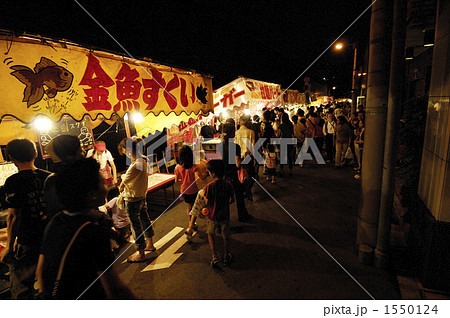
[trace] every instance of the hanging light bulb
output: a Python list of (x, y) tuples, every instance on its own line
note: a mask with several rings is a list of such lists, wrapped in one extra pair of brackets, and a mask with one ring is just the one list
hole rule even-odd
[(138, 112), (132, 114), (132, 121), (135, 123), (141, 123), (144, 119), (144, 118), (142, 114)]
[(35, 119), (34, 119), (32, 124), (33, 128), (39, 131), (46, 131), (50, 130), (53, 126), (53, 123), (49, 118), (45, 117), (39, 117)]

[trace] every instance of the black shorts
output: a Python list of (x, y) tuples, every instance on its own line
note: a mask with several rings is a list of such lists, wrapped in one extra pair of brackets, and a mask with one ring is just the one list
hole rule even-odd
[(267, 175), (271, 176), (275, 176), (276, 174), (276, 168), (267, 168), (266, 166), (266, 169)]
[(193, 205), (196, 199), (197, 195), (197, 193), (193, 193), (195, 194), (183, 194), (183, 198), (186, 203), (189, 204)]

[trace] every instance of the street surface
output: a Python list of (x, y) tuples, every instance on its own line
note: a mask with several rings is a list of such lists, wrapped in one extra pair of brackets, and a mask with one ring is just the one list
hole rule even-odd
[[(185, 202), (178, 202), (163, 215), (164, 208), (163, 192), (154, 194), (150, 202), (151, 218), (155, 219), (161, 214), (154, 224), (157, 252), (148, 254), (148, 263), (128, 264), (123, 260), (135, 250), (132, 246), (115, 264), (122, 279), (133, 289), (137, 296), (143, 299), (370, 299), (369, 295), (328, 255), (303, 230), (259, 185), (253, 186), (254, 202), (246, 201), (248, 211), (256, 218), (250, 223), (238, 223), (235, 203), (231, 210), (231, 251), (233, 255), (233, 262), (229, 268), (221, 265), (216, 270), (210, 266), (211, 255), (205, 231), (205, 220), (198, 220), (199, 231), (193, 238), (192, 244), (188, 244), (184, 232), (187, 226), (186, 207)], [(360, 181), (353, 179), (354, 172), (352, 168), (337, 169), (329, 165), (325, 166), (309, 163), (304, 168), (294, 167), (293, 176), (276, 179), (278, 184), (272, 185), (260, 174), (260, 183), (375, 299), (400, 299), (396, 276), (392, 273), (359, 263), (355, 250), (356, 226)], [(221, 252), (221, 238), (217, 237), (216, 244)], [(167, 195), (171, 198), (170, 188)]]

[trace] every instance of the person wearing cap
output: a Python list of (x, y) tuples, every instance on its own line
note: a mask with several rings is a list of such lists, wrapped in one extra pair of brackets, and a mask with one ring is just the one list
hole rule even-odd
[[(86, 158), (92, 157), (97, 160), (100, 165), (100, 171), (105, 180), (105, 184), (110, 185), (117, 183), (117, 171), (116, 167), (114, 163), (114, 159), (111, 154), (106, 148), (105, 141), (99, 140), (95, 143), (95, 147), (87, 152)], [(112, 169), (112, 174), (111, 172)]]

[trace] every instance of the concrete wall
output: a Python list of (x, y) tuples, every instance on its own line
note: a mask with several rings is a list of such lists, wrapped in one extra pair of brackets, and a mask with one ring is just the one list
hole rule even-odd
[(436, 23), (435, 43), (433, 53), (433, 60), (430, 89), (427, 121), (418, 194), (437, 221), (446, 222), (450, 222), (450, 106), (450, 35), (448, 31), (450, 28), (450, 1), (440, 0), (438, 6), (438, 13)]

